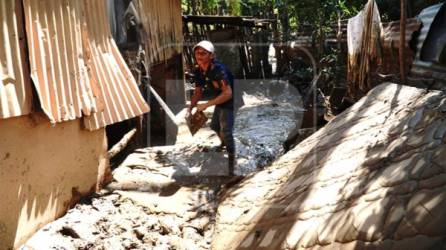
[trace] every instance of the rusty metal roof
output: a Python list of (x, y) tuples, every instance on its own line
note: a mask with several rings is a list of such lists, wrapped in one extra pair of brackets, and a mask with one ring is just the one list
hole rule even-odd
[(181, 0), (138, 0), (138, 7), (140, 14), (142, 24), (147, 36), (146, 38), (148, 42), (146, 51), (150, 63), (153, 64), (159, 63), (165, 61), (173, 56), (173, 55), (181, 53), (183, 44)]
[(148, 107), (140, 93), (135, 80), (123, 60), (112, 38), (106, 15), (106, 4), (104, 0), (75, 1), (66, 0), (58, 1), (43, 1), (24, 0), (24, 4), (32, 78), (38, 94), (42, 108), (53, 123), (76, 119), (84, 116), (86, 128), (92, 130), (114, 123), (137, 116), (149, 111)]
[[(400, 26), (400, 21), (393, 21), (395, 22), (382, 23), (383, 28), (382, 39), (382, 44), (384, 48), (400, 48), (400, 32), (401, 34)], [(421, 29), (421, 23), (418, 19), (414, 18), (406, 19), (405, 47), (408, 48), (409, 44), (413, 37), (414, 33)]]
[(47, 1), (43, 5), (41, 1), (23, 0), (24, 4), (31, 70), (31, 76), (39, 97), (42, 109), (49, 118), (51, 123), (73, 120), (82, 116), (82, 112), (88, 114), (99, 111), (97, 107), (97, 98), (94, 94), (92, 84), (88, 75), (88, 70), (85, 65), (81, 32), (83, 4), (81, 1)]
[(88, 31), (87, 46), (87, 52), (91, 53), (87, 62), (93, 79), (98, 82), (100, 94), (103, 98), (104, 106), (104, 111), (95, 113), (90, 116), (85, 116), (84, 123), (87, 129), (92, 130), (111, 124), (141, 115), (149, 111), (149, 108), (142, 96), (135, 80), (120, 53), (112, 37), (106, 14), (106, 4), (104, 0), (90, 0), (86, 2), (86, 26)]
[(21, 24), (22, 17), (19, 11), (16, 16), (9, 13), (15, 13), (16, 8), (21, 8), (21, 6), (16, 6), (16, 0), (2, 0), (0, 3), (0, 21), (1, 25), (0, 32), (0, 75), (2, 83), (0, 85), (0, 118), (3, 119), (27, 114), (31, 112), (32, 94), (28, 69), (27, 62), (24, 57), (25, 53), (24, 44), (21, 40), (24, 36), (24, 31)]

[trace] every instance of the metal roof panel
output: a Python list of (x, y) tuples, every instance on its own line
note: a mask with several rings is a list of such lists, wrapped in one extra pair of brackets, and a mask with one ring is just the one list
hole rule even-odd
[(91, 112), (98, 112), (96, 101), (97, 96), (93, 93), (91, 83), (84, 60), (81, 32), (81, 26), (83, 6), (82, 1), (71, 1), (67, 0), (55, 1), (42, 1), (24, 0), (26, 23), (31, 70), (31, 76), (41, 103), (41, 107), (52, 123), (73, 120)]
[(130, 71), (123, 59), (112, 37), (106, 14), (106, 6), (104, 0), (89, 0), (85, 2), (86, 6), (86, 25), (88, 36), (87, 45), (89, 53), (87, 63), (92, 78), (97, 79), (100, 94), (103, 98), (104, 111), (95, 113), (90, 116), (84, 116), (84, 123), (87, 129), (92, 130), (108, 125), (141, 115), (149, 111), (149, 107), (144, 100), (137, 85), (136, 81)]
[(181, 2), (178, 0), (138, 0), (138, 7), (142, 25), (147, 36), (147, 47), (146, 51), (150, 63), (153, 64), (159, 63), (165, 61), (173, 56), (173, 55), (181, 53), (183, 44), (182, 19)]
[(29, 114), (31, 112), (32, 96), (32, 91), (30, 85), (30, 81), (27, 63), (25, 56), (24, 31), (22, 27), (22, 11), (19, 11), (21, 7), (20, 1), (14, 0), (2, 0), (0, 3), (0, 21), (1, 25), (0, 36), (0, 78), (2, 82), (0, 85), (0, 118), (2, 119)]
[[(383, 33), (382, 35), (383, 47), (388, 48), (400, 48), (400, 32), (401, 34), (400, 25), (400, 21), (395, 21), (393, 22), (383, 23)], [(421, 23), (418, 19), (414, 18), (406, 19), (405, 47), (408, 48), (409, 44), (412, 39), (414, 33), (421, 29)]]
[(86, 129), (93, 130), (114, 123), (137, 116), (149, 111), (148, 107), (139, 91), (135, 80), (123, 60), (111, 36), (106, 11), (105, 0), (74, 1), (66, 0), (56, 1), (44, 0), (40, 1), (24, 0), (28, 45), (30, 53), (31, 75), (43, 110), (50, 119), (51, 123), (61, 122), (84, 117)]

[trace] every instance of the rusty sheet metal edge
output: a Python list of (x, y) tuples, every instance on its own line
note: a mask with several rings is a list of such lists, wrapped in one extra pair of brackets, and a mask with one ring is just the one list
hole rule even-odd
[(146, 36), (146, 54), (148, 58), (148, 62), (152, 65), (162, 62), (164, 62), (171, 58), (176, 54), (182, 53), (183, 42), (181, 0), (137, 0), (137, 7), (141, 18), (141, 22)]
[(31, 75), (43, 110), (49, 118), (52, 124), (84, 117), (84, 124), (87, 129), (93, 130), (140, 115), (150, 110), (140, 93), (135, 80), (124, 62), (111, 37), (106, 16), (105, 0), (83, 1), (45, 1), (49, 4), (42, 4), (38, 1), (24, 0), (24, 5), (28, 38), (28, 45), (30, 49)]
[(105, 126), (141, 115), (149, 111), (149, 107), (144, 100), (137, 86), (136, 81), (124, 61), (112, 37), (106, 14), (106, 6), (104, 0), (85, 0), (86, 14), (86, 26), (88, 29), (88, 47), (91, 54), (91, 60), (87, 61), (92, 74), (98, 81), (99, 88), (104, 101), (104, 112), (93, 113), (91, 116), (85, 116), (84, 121), (85, 127), (90, 130), (94, 130)]
[(436, 65), (431, 62), (428, 62), (420, 61), (419, 60), (414, 62), (411, 72), (412, 74), (426, 78), (432, 78), (440, 80), (444, 82), (446, 79), (446, 68), (442, 66)]
[(22, 20), (23, 14), (21, 4), (19, 0), (2, 0), (0, 3), (0, 23), (1, 21), (0, 39), (1, 43), (0, 48), (0, 77), (2, 82), (0, 85), (0, 118), (4, 119), (28, 114), (31, 112), (32, 98), (32, 93), (28, 69), (27, 61), (25, 57), (25, 45), (23, 25)]
[[(382, 39), (382, 43), (384, 48), (395, 48), (395, 49), (400, 47), (400, 23), (401, 22), (397, 21), (392, 22), (382, 23), (383, 29)], [(406, 20), (406, 40), (405, 47), (408, 48), (413, 36), (415, 32), (419, 31), (421, 26), (421, 22), (416, 18), (411, 18)]]
[(31, 77), (39, 97), (42, 109), (49, 118), (51, 123), (67, 121), (82, 117), (82, 114), (88, 114), (99, 111), (96, 105), (96, 97), (93, 93), (90, 79), (85, 65), (81, 32), (81, 20), (84, 6), (81, 1), (44, 1), (47, 3), (42, 5), (42, 1), (23, 0), (26, 20), (26, 28), (30, 55)]

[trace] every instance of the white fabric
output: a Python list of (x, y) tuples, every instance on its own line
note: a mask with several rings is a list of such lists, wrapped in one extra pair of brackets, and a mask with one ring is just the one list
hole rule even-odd
[(348, 29), (347, 36), (348, 54), (350, 55), (359, 54), (362, 43), (362, 39), (364, 23), (364, 14), (363, 16), (364, 11), (360, 11), (355, 17), (349, 19), (347, 29)]
[(355, 17), (349, 19), (347, 29), (348, 30), (347, 34), (348, 54), (352, 55), (360, 53), (362, 45), (362, 41), (366, 19), (366, 13), (370, 8), (371, 3), (374, 5), (373, 12), (372, 38), (372, 40), (376, 40), (379, 36), (379, 32), (378, 32), (381, 28), (381, 23), (380, 14), (376, 3), (374, 0), (370, 0), (366, 5), (362, 11), (358, 13)]

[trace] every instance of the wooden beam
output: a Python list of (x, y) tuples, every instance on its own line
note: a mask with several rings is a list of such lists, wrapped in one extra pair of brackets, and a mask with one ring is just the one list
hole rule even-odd
[(125, 134), (120, 141), (113, 146), (108, 152), (108, 156), (110, 160), (112, 158), (115, 156), (123, 150), (129, 143), (135, 135), (137, 131), (136, 127)]
[(190, 22), (194, 24), (224, 24), (237, 26), (256, 27), (267, 27), (268, 24), (276, 22), (276, 20), (266, 19), (259, 19), (251, 17), (237, 16), (217, 16), (203, 15), (199, 16), (193, 15), (183, 15), (183, 22), (187, 23)]

